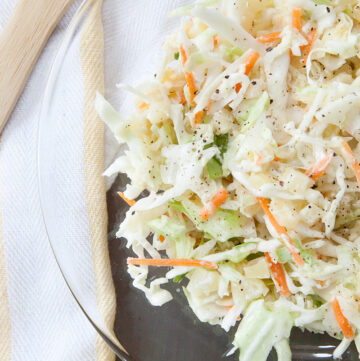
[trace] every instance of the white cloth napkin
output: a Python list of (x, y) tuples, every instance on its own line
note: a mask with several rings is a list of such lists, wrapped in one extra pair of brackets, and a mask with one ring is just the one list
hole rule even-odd
[[(104, 361), (113, 360), (114, 356), (102, 342), (79, 308), (69, 291), (61, 275), (50, 248), (40, 210), (37, 173), (37, 125), (41, 100), (53, 59), (71, 18), (81, 2), (76, 0), (51, 37), (1, 138), (0, 149), (0, 361)], [(122, 111), (128, 108), (128, 98), (115, 87), (116, 82), (126, 82), (134, 85), (155, 72), (160, 58), (160, 51), (164, 36), (179, 24), (179, 19), (168, 19), (167, 14), (170, 9), (191, 2), (191, 0), (155, 0), (150, 2), (142, 0), (121, 1), (117, 0), (104, 0), (103, 15), (105, 39), (105, 72), (106, 96), (114, 106)], [(63, 130), (69, 134), (68, 146), (74, 159), (82, 160), (76, 163), (77, 171), (68, 175), (74, 196), (73, 200), (80, 211), (79, 217), (71, 220), (69, 226), (79, 230), (79, 242), (74, 245), (74, 252), (82, 252), (85, 258), (78, 276), (84, 285), (94, 285), (89, 292), (89, 301), (97, 304), (109, 325), (114, 317), (115, 302), (106, 250), (106, 231), (98, 234), (95, 241), (92, 230), (97, 224), (88, 208), (89, 201), (101, 210), (104, 194), (85, 199), (84, 194), (89, 191), (84, 180), (88, 169), (86, 139), (82, 131), (83, 123), (76, 123), (76, 133), (65, 122)], [(72, 48), (74, 61), (67, 65), (69, 88), (78, 90), (59, 97), (59, 105), (72, 103), (72, 121), (82, 119), (86, 125), (86, 110), (95, 90), (95, 84), (86, 84), (86, 71), (94, 66), (89, 59), (85, 59), (80, 51), (81, 41), (79, 36), (78, 45)], [(0, 5), (0, 30), (5, 26), (17, 0), (1, 0)], [(111, 136), (106, 130), (106, 165), (111, 162), (118, 150)], [(104, 188), (99, 187), (99, 192), (103, 192)], [(95, 121), (90, 113), (90, 121)], [(91, 88), (91, 94), (86, 93)]]

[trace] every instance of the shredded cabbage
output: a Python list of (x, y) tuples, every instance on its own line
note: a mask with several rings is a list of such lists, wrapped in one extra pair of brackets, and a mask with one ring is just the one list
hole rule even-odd
[(279, 359), (288, 359), (284, 354), (289, 354), (288, 350), (285, 351), (283, 345), (277, 343), (289, 337), (293, 322), (289, 311), (284, 307), (280, 307), (275, 303), (272, 310), (265, 309), (264, 300), (257, 300), (250, 304), (246, 311), (243, 319), (235, 335), (234, 343), (240, 350), (240, 361), (259, 361), (266, 360), (272, 348), (277, 344), (277, 350), (280, 355)]
[[(292, 326), (330, 335), (342, 340), (332, 355), (339, 359), (353, 339), (359, 350), (360, 238), (360, 61), (359, 30), (360, 6), (356, 0), (208, 0), (173, 10), (170, 16), (183, 16), (180, 29), (169, 36), (164, 44), (165, 56), (156, 78), (137, 86), (118, 85), (135, 96), (135, 112), (130, 116), (119, 115), (100, 93), (96, 96), (95, 109), (126, 150), (103, 174), (126, 173), (130, 181), (123, 193), (124, 199), (136, 199), (145, 189), (149, 193), (130, 207), (116, 235), (124, 238), (138, 258), (129, 260), (128, 270), (134, 286), (142, 290), (155, 307), (172, 300), (171, 294), (160, 287), (167, 282), (180, 283), (192, 310), (201, 321), (220, 325), (226, 332), (237, 326), (232, 352), (239, 348), (239, 360), (265, 361), (274, 347), (280, 361), (291, 361), (289, 337)], [(164, 271), (163, 276), (148, 282), (148, 258), (157, 266), (166, 258), (171, 268)]]

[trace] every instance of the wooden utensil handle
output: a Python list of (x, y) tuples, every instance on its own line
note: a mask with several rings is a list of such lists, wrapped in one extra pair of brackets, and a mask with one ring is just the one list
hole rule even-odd
[(0, 133), (1, 133), (21, 94), (35, 64), (42, 50), (55, 27), (73, 0), (19, 0), (8, 23), (0, 35)]

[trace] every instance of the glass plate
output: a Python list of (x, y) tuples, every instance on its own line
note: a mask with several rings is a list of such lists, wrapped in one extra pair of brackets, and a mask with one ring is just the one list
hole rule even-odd
[[(81, 241), (78, 252), (74, 252), (73, 243), (79, 241), (79, 233), (71, 231), (69, 224), (71, 215), (77, 214), (78, 210), (73, 208), (70, 191), (71, 187), (67, 187), (66, 173), (76, 171), (79, 164), (76, 159), (65, 162), (66, 172), (60, 172), (58, 160), (66, 157), (66, 133), (60, 130), (65, 126), (81, 127), (81, 119), (72, 119), (73, 110), (71, 102), (62, 112), (55, 112), (59, 94), (68, 91), (68, 85), (62, 74), (65, 65), (69, 66), (73, 60), (71, 49), (80, 33), (90, 0), (83, 2), (76, 14), (59, 49), (53, 65), (44, 97), (39, 123), (38, 154), (38, 169), (41, 204), (45, 225), (53, 252), (62, 273), (74, 297), (90, 322), (122, 361), (215, 361), (224, 360), (233, 361), (238, 360), (238, 352), (228, 358), (224, 355), (230, 350), (234, 332), (226, 333), (218, 326), (212, 326), (200, 322), (191, 311), (181, 290), (182, 285), (170, 283), (166, 286), (174, 296), (174, 300), (161, 307), (151, 307), (142, 292), (134, 288), (126, 269), (126, 258), (132, 254), (125, 246), (124, 239), (116, 239), (115, 234), (119, 224), (123, 220), (127, 207), (116, 193), (124, 189), (128, 180), (126, 175), (119, 175), (107, 193), (107, 200), (109, 217), (108, 230), (109, 249), (112, 272), (117, 298), (116, 318), (113, 330), (107, 329), (97, 309), (97, 305), (89, 300), (94, 284), (83, 284), (81, 276), (82, 264), (87, 261), (81, 250)], [(293, 354), (293, 360), (302, 361), (309, 360), (332, 360), (332, 353), (338, 341), (326, 335), (312, 334), (295, 328), (291, 336), (291, 347)], [(358, 360), (356, 349), (353, 344), (342, 357), (344, 361)], [(276, 361), (276, 355), (272, 352), (268, 359)], [(122, 351), (120, 341), (131, 356)]]

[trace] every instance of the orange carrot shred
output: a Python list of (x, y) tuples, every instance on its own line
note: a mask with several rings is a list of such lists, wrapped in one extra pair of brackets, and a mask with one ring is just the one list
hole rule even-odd
[(294, 8), (292, 12), (292, 27), (296, 29), (300, 32), (301, 32), (301, 9), (299, 8)]
[(280, 36), (281, 32), (275, 32), (273, 33), (265, 34), (256, 38), (256, 40), (260, 42), (261, 43), (266, 43), (275, 41), (280, 39)]
[(280, 225), (275, 218), (271, 212), (269, 208), (268, 201), (267, 199), (259, 197), (257, 197), (257, 199), (259, 202), (264, 212), (268, 217), (270, 221), (274, 227), (278, 234), (285, 234), (286, 232), (285, 228)]
[(202, 209), (200, 212), (200, 216), (203, 221), (207, 221), (216, 211), (216, 209), (220, 207), (227, 199), (229, 195), (226, 189), (222, 188), (212, 197), (211, 202), (204, 207)]
[(149, 104), (145, 102), (143, 102), (139, 105), (139, 109), (144, 110), (142, 109), (147, 109), (149, 106)]
[(213, 196), (212, 201), (213, 205), (217, 208), (219, 208), (227, 199), (229, 195), (226, 189), (222, 188)]
[(213, 42), (214, 49), (218, 44), (218, 36), (219, 35), (215, 34), (212, 36)]
[(336, 319), (345, 337), (349, 339), (354, 338), (354, 332), (350, 324), (347, 319), (344, 315), (342, 311), (339, 303), (336, 297), (335, 297), (331, 303), (335, 316)]
[(247, 56), (244, 61), (245, 67), (245, 75), (249, 75), (250, 72), (254, 66), (260, 55), (259, 53), (253, 50), (247, 55)]
[(194, 78), (192, 73), (186, 72), (185, 71), (185, 76), (187, 84), (189, 89), (190, 97), (190, 102), (193, 104), (191, 105), (195, 105), (194, 98), (196, 94), (196, 88)]
[(332, 158), (332, 155), (326, 155), (325, 157), (315, 164), (308, 169), (305, 173), (305, 175), (309, 176), (313, 181), (315, 181), (323, 175), (326, 171), (331, 162)]
[(212, 209), (210, 209), (207, 207), (203, 207), (201, 211), (200, 212), (200, 217), (203, 221), (207, 221), (211, 216), (213, 213)]
[[(185, 76), (186, 82), (188, 86), (190, 95), (190, 101), (192, 105), (196, 105), (194, 101), (194, 98), (196, 94), (196, 88), (193, 74), (189, 72), (185, 71)], [(187, 55), (185, 50), (182, 44), (180, 46), (180, 50), (183, 68), (184, 67), (185, 69), (185, 65), (187, 61)]]
[(165, 241), (165, 237), (162, 235), (160, 235), (159, 238), (160, 242), (164, 242)]
[(131, 257), (127, 259), (127, 264), (138, 265), (156, 266), (161, 267), (175, 267), (179, 266), (184, 267), (201, 267), (211, 269), (218, 269), (217, 264), (213, 262), (203, 260), (185, 259), (178, 258), (172, 259), (162, 259), (140, 258), (131, 258)]
[(304, 49), (305, 51), (304, 59), (302, 60), (302, 64), (305, 65), (306, 65), (306, 63), (312, 48), (317, 35), (317, 29), (313, 29), (309, 37), (308, 38), (308, 43), (305, 47)]
[(288, 297), (291, 293), (289, 289), (287, 284), (285, 274), (282, 265), (279, 263), (274, 263), (269, 253), (267, 252), (266, 251), (265, 256), (269, 265), (270, 270), (275, 280), (279, 287), (280, 294), (285, 297)]
[(207, 112), (209, 112), (211, 108), (211, 105), (212, 101), (213, 100), (209, 99), (208, 104), (206, 108)]
[(118, 192), (118, 195), (130, 206), (134, 206), (136, 202), (135, 200), (130, 199), (126, 198), (122, 192)]
[(187, 55), (185, 50), (182, 44), (181, 43), (180, 48), (181, 59), (183, 67), (185, 67), (185, 65), (187, 61)]
[(353, 168), (359, 187), (360, 187), (360, 167), (358, 162), (355, 157), (355, 156), (350, 147), (346, 141), (344, 141), (343, 140), (342, 145), (347, 157), (351, 164)]
[(258, 202), (259, 200), (260, 205), (264, 212), (267, 216), (270, 222), (275, 229), (278, 234), (284, 238), (285, 244), (285, 245), (288, 249), (292, 257), (296, 263), (297, 265), (302, 267), (304, 265), (304, 261), (299, 253), (290, 237), (286, 231), (285, 228), (280, 225), (270, 210), (268, 200), (264, 198), (258, 197), (257, 198)]
[[(245, 68), (244, 74), (248, 76), (251, 70), (254, 66), (260, 55), (260, 54), (255, 51), (252, 50), (247, 56), (244, 61), (245, 67)], [(242, 83), (238, 83), (235, 86), (235, 90), (238, 94), (242, 87)]]
[(182, 88), (179, 93), (179, 104), (184, 104), (186, 101), (184, 91)]
[(240, 93), (238, 92), (240, 91), (242, 87), (242, 83), (238, 83), (235, 85), (235, 89), (236, 93)]
[(203, 115), (203, 111), (200, 111), (196, 113), (194, 119), (194, 123), (196, 124), (200, 124), (201, 122), (202, 117)]

